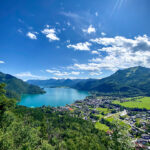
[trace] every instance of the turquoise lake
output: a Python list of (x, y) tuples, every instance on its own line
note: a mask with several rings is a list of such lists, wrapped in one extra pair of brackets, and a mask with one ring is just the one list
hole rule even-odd
[(48, 105), (56, 107), (59, 106), (65, 106), (67, 104), (71, 104), (75, 102), (77, 100), (81, 100), (85, 98), (85, 97), (89, 95), (88, 92), (84, 91), (81, 91), (69, 88), (47, 88), (45, 89), (46, 93), (44, 94), (27, 94), (22, 96), (21, 100), (22, 101), (18, 104), (21, 105), (29, 107), (37, 107), (44, 106), (42, 105), (48, 106)]

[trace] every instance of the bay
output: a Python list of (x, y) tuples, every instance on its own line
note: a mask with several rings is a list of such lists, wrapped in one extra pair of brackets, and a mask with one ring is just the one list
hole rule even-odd
[(75, 89), (67, 88), (45, 88), (46, 93), (44, 94), (26, 94), (21, 97), (21, 102), (18, 104), (21, 105), (29, 107), (39, 107), (44, 105), (47, 106), (52, 106), (56, 107), (61, 106), (65, 106), (67, 104), (71, 104), (75, 102), (77, 100), (81, 100), (85, 98), (87, 97), (85, 96), (89, 96), (88, 92), (84, 91), (80, 91)]

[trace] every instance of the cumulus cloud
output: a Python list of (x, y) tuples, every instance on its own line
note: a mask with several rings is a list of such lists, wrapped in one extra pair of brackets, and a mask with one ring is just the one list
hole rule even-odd
[(73, 69), (75, 69), (87, 71), (99, 71), (100, 69), (98, 64), (94, 63), (82, 64), (77, 64), (77, 63), (73, 65), (72, 68)]
[(89, 29), (83, 29), (82, 31), (89, 34), (97, 32), (96, 31), (96, 29), (91, 25), (87, 28)]
[(58, 72), (54, 73), (54, 75), (59, 76), (68, 76), (70, 74), (68, 72), (64, 72), (56, 71)]
[(102, 72), (90, 72), (89, 75), (92, 76), (98, 76), (102, 74)]
[(81, 63), (83, 64), (77, 63), (74, 64), (74, 65), (67, 67), (70, 69), (87, 71), (91, 71), (89, 75), (98, 75), (104, 70), (109, 70), (114, 72), (115, 71), (119, 69), (123, 69), (136, 66), (142, 66), (150, 68), (150, 38), (146, 35), (142, 36), (138, 36), (133, 38), (133, 39), (120, 36), (113, 37), (111, 38), (107, 37), (92, 39), (90, 41), (99, 45), (99, 49), (95, 52), (96, 51), (92, 51), (93, 54), (98, 52), (101, 53), (105, 52), (105, 54), (103, 55), (98, 55), (98, 56), (91, 59), (86, 63)]
[(55, 29), (51, 28), (52, 29), (46, 28), (40, 32), (42, 32), (42, 33), (46, 35), (46, 36), (49, 40), (50, 41), (61, 40), (57, 37)]
[(45, 71), (56, 76), (68, 76), (70, 74), (67, 72), (61, 72), (58, 70), (52, 70), (48, 69)]
[(103, 69), (107, 69), (113, 71), (115, 71), (122, 68), (122, 69), (126, 68), (140, 65), (142, 66), (149, 67), (150, 65), (150, 38), (147, 36), (146, 35), (142, 36), (135, 37), (132, 39), (126, 38), (121, 36), (117, 36), (112, 38), (101, 38), (91, 39), (90, 41), (94, 43), (96, 43), (100, 45), (100, 47), (99, 51), (102, 52), (106, 52), (106, 55), (97, 57), (90, 60), (89, 61), (87, 64), (74, 64), (73, 68), (74, 67), (75, 67), (80, 70), (88, 70), (99, 71)]
[(91, 45), (91, 43), (87, 42), (84, 43), (78, 43), (75, 45), (70, 45), (72, 44), (68, 45), (67, 44), (67, 48), (74, 48), (75, 50), (88, 51), (91, 49), (89, 48)]
[(1, 60), (0, 59), (0, 64), (4, 64), (5, 62)]
[(58, 71), (55, 70), (47, 69), (46, 72), (50, 73), (54, 73)]
[(90, 52), (93, 54), (99, 54), (99, 52), (94, 50), (95, 51)]
[(106, 36), (106, 33), (105, 32), (101, 32), (102, 37), (103, 36)]
[(36, 40), (37, 38), (36, 34), (32, 33), (33, 32), (28, 32), (26, 35), (31, 39)]
[(70, 40), (65, 41), (68, 43), (70, 43)]
[(92, 39), (89, 41), (105, 46), (110, 46), (110, 48), (114, 48), (115, 50), (115, 48), (119, 49), (117, 48), (123, 49), (125, 48), (131, 51), (146, 51), (148, 50), (149, 52), (150, 48), (150, 38), (146, 35), (142, 36), (134, 37), (134, 39), (129, 39), (121, 36), (117, 36), (113, 38), (100, 38)]
[(58, 70), (55, 70), (47, 69), (46, 72), (50, 73), (56, 76), (64, 76), (75, 75), (75, 76), (80, 74), (80, 72), (73, 71), (71, 72), (62, 72)]
[(79, 72), (72, 71), (71, 74), (74, 75), (79, 75), (81, 73)]
[(28, 79), (38, 79), (43, 80), (48, 78), (46, 77), (34, 75), (30, 72), (23, 72), (21, 73), (15, 74), (16, 77), (27, 80)]

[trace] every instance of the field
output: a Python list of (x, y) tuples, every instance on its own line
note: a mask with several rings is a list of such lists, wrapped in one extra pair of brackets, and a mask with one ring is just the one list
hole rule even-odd
[(145, 97), (141, 98), (137, 98), (134, 100), (133, 100), (126, 102), (121, 103), (120, 101), (113, 101), (113, 104), (118, 104), (125, 107), (130, 108), (138, 108), (143, 109), (144, 108), (148, 110), (150, 110), (150, 97)]
[(98, 115), (94, 115), (100, 118), (98, 119), (100, 120), (105, 116), (101, 114)]
[(126, 126), (129, 130), (131, 127), (130, 126), (121, 120), (113, 117), (107, 117), (109, 118), (104, 118), (111, 123), (116, 123), (114, 122), (118, 121), (119, 125), (124, 126)]
[(100, 130), (102, 130), (106, 132), (109, 130), (109, 127), (104, 124), (102, 124), (98, 122), (96, 122), (95, 127)]
[(101, 108), (96, 108), (97, 112), (98, 110), (99, 112), (104, 114), (105, 115), (109, 113), (111, 111), (107, 108), (103, 108), (99, 107)]

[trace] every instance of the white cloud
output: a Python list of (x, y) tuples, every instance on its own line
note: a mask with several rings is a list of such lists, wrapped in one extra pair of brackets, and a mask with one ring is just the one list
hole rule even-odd
[(54, 73), (54, 75), (59, 76), (68, 76), (70, 74), (68, 72), (64, 72), (56, 71), (58, 72)]
[(4, 64), (5, 62), (4, 61), (0, 61), (0, 64)]
[(81, 73), (79, 72), (72, 71), (71, 74), (74, 75), (79, 75)]
[(134, 37), (134, 39), (129, 39), (122, 36), (117, 36), (113, 38), (101, 38), (91, 39), (90, 41), (106, 46), (112, 45), (110, 46), (112, 47), (114, 46), (121, 47), (131, 48), (131, 47), (135, 49), (138, 48), (144, 48), (145, 51), (146, 46), (149, 50), (150, 46), (150, 42), (149, 37), (146, 36), (148, 35), (146, 35), (142, 36)]
[(95, 51), (90, 52), (93, 54), (99, 54), (99, 52), (94, 50)]
[(51, 28), (53, 29), (49, 29), (47, 28), (41, 31), (41, 32), (46, 35), (46, 37), (50, 40), (48, 41), (61, 40), (56, 36), (56, 32), (55, 29)]
[(71, 23), (69, 22), (66, 23), (68, 24), (66, 25), (71, 26)]
[[(84, 64), (76, 63), (73, 65), (68, 67), (68, 69), (78, 70), (89, 71), (91, 72), (90, 75), (95, 75), (103, 71), (104, 70), (108, 70), (115, 71), (119, 69), (123, 69), (136, 66), (142, 66), (150, 68), (150, 39), (148, 36), (144, 35), (145, 36), (139, 36), (132, 38), (134, 39), (127, 38), (120, 36), (113, 37), (111, 38), (107, 37), (92, 39), (90, 41), (98, 44), (100, 48), (96, 51), (103, 52), (105, 52), (105, 55), (98, 55), (95, 59), (95, 57), (89, 60), (88, 61), (88, 62)], [(91, 53), (98, 53), (93, 51), (92, 51)]]
[(47, 69), (46, 72), (51, 73), (56, 73), (58, 71), (55, 70)]
[(109, 52), (112, 51), (124, 51), (126, 52), (127, 50), (131, 52), (142, 51), (150, 51), (150, 38), (147, 36), (145, 35), (143, 36), (134, 37), (134, 39), (129, 39), (121, 36), (117, 36), (113, 38), (101, 38), (91, 39), (90, 41), (94, 42), (98, 44), (103, 45), (103, 48), (100, 50)]
[(83, 43), (78, 43), (75, 45), (70, 45), (72, 44), (68, 45), (67, 44), (67, 48), (74, 48), (75, 50), (79, 50), (83, 51), (81, 50), (85, 51), (89, 51), (91, 49), (89, 48), (91, 45), (91, 43), (87, 42)]
[(74, 64), (74, 66), (72, 66), (72, 69), (75, 69), (87, 71), (99, 71), (100, 69), (98, 64), (94, 63), (82, 64), (76, 64), (78, 63)]
[(101, 32), (102, 37), (103, 36), (106, 36), (106, 33), (105, 32)]
[(102, 72), (90, 72), (89, 75), (92, 76), (98, 76), (102, 74)]
[(58, 25), (60, 25), (60, 23), (58, 22), (55, 23)]
[(75, 76), (80, 74), (80, 72), (73, 71), (71, 72), (62, 72), (58, 70), (54, 70), (48, 69), (45, 71), (52, 74), (52, 75), (59, 76), (64, 76), (75, 75)]
[(98, 50), (101, 51), (105, 51), (107, 55), (104, 57), (99, 57), (91, 59), (90, 62), (98, 64), (99, 68), (103, 68), (108, 69), (114, 71), (121, 68), (126, 68), (140, 65), (142, 66), (149, 67), (150, 65), (150, 38), (147, 36), (146, 35), (142, 36), (135, 37), (132, 39), (126, 38), (121, 36), (117, 36), (113, 38), (99, 38), (90, 40), (90, 41), (95, 42), (101, 46), (102, 48)]
[(15, 74), (16, 77), (27, 80), (28, 79), (38, 79), (43, 80), (48, 78), (46, 77), (34, 75), (30, 72), (23, 72), (21, 73)]
[(65, 41), (68, 43), (70, 43), (70, 40)]
[(82, 31), (89, 34), (97, 32), (96, 31), (96, 29), (91, 25), (87, 28), (89, 29), (83, 29)]
[(51, 26), (47, 24), (45, 25), (47, 29), (48, 28)]
[(20, 29), (16, 30), (20, 33), (23, 33), (22, 29)]
[(35, 34), (31, 32), (28, 32), (27, 35), (30, 39), (36, 40), (37, 38)]
[(98, 16), (99, 15), (98, 12), (95, 12), (95, 16)]

